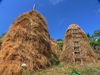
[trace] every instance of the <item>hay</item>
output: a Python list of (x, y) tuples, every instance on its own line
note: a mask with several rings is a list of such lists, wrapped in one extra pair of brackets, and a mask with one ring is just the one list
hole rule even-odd
[[(45, 68), (47, 66), (51, 65), (50, 61), (49, 63), (49, 58), (51, 58), (51, 50), (50, 41), (50, 37), (48, 29), (47, 24), (44, 17), (37, 11), (35, 10), (31, 10), (31, 11), (21, 14), (12, 24), (9, 29), (3, 40), (2, 49), (0, 53), (0, 72), (4, 73), (2, 74), (5, 75), (10, 75), (13, 71), (13, 73), (17, 72), (21, 70), (24, 72), (27, 70), (27, 71), (32, 70), (36, 70), (43, 67)], [(20, 66), (24, 63), (27, 65), (27, 69), (26, 67), (25, 69)]]
[[(74, 29), (75, 27), (76, 29), (76, 25), (78, 29), (78, 32), (80, 43), (82, 55), (83, 63), (96, 63), (98, 61), (96, 56), (91, 47), (88, 41), (87, 36), (83, 30), (77, 25), (76, 24), (73, 24), (69, 26), (65, 34), (64, 40), (64, 44), (62, 52), (59, 59), (60, 61), (64, 61), (65, 60), (69, 63), (74, 62), (73, 59), (73, 50), (72, 35), (72, 25)], [(80, 64), (80, 59), (76, 59), (76, 64)], [(75, 56), (78, 57), (79, 57), (79, 53), (76, 53)], [(75, 51), (80, 50), (77, 48), (75, 48)], [(74, 44), (75, 46), (80, 44), (77, 43)], [(74, 34), (74, 36), (77, 36), (77, 34)], [(77, 40), (77, 38), (74, 38), (74, 40)], [(74, 32), (76, 31), (75, 29)]]
[(2, 39), (0, 37), (0, 51), (1, 49)]
[(61, 51), (57, 42), (54, 38), (50, 38), (51, 44), (52, 56), (53, 58), (54, 56), (55, 55), (60, 55), (60, 53)]

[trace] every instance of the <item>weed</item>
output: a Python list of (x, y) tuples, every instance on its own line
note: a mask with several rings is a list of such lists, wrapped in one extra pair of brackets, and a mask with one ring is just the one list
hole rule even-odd
[(54, 55), (56, 56), (51, 59), (53, 60), (57, 63), (55, 64), (58, 64), (60, 63), (59, 59), (60, 55)]
[(29, 70), (28, 75), (32, 75), (34, 72), (35, 71), (30, 71)]
[(99, 70), (100, 70), (100, 67), (95, 67)]
[(81, 75), (83, 74), (79, 71), (76, 71), (74, 68), (71, 75)]
[(86, 74), (91, 74), (97, 72), (95, 69), (89, 68), (86, 67), (83, 72)]
[(64, 67), (64, 65), (59, 65), (59, 69), (60, 68)]
[(17, 73), (19, 73), (19, 75), (22, 75), (22, 71), (21, 70)]

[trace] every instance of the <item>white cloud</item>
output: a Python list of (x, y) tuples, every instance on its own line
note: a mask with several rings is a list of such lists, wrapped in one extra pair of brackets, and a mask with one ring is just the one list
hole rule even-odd
[(62, 24), (67, 18), (64, 18), (59, 22), (58, 26)]
[(65, 1), (63, 0), (48, 0), (54, 5), (60, 2)]
[(96, 16), (96, 17), (100, 17), (100, 9), (96, 10), (94, 10), (94, 12)]
[(100, 12), (100, 9), (98, 9), (97, 12)]

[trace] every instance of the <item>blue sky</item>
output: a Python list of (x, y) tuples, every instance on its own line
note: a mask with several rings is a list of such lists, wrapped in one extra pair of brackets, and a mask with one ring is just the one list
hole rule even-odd
[(99, 4), (98, 0), (3, 0), (0, 4), (0, 36), (3, 33), (7, 32), (13, 21), (21, 14), (28, 11), (33, 9), (33, 5), (36, 4), (36, 10), (40, 12), (46, 19), (50, 35), (50, 37), (56, 39), (56, 40), (60, 38), (63, 39), (64, 39), (64, 36), (66, 31), (70, 24), (77, 24), (82, 28), (84, 32), (89, 33), (91, 34), (89, 35), (92, 35), (94, 31), (95, 30), (100, 28), (100, 2)]

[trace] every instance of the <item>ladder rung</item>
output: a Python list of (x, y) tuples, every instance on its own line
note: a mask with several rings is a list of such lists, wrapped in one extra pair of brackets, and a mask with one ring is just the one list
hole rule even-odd
[(78, 34), (78, 32), (74, 32), (72, 33)]
[[(78, 33), (78, 30), (76, 25), (76, 28), (73, 28), (72, 26), (72, 37), (73, 39), (72, 38), (73, 43), (73, 53), (74, 59), (74, 63), (75, 65), (75, 61), (76, 59), (75, 58), (79, 58), (80, 58), (81, 62), (81, 65), (83, 65), (82, 54), (81, 56), (80, 44)], [(77, 56), (75, 57), (75, 56), (76, 52), (80, 52), (80, 56), (78, 57)], [(79, 50), (77, 51), (74, 50), (76, 48), (74, 47), (79, 47)], [(75, 46), (74, 45), (75, 42), (79, 43), (79, 45)], [(78, 40), (76, 41), (74, 41), (74, 37), (78, 38)], [(73, 32), (73, 30), (77, 30), (77, 32)], [(77, 34), (77, 36), (73, 36), (75, 34)]]
[(78, 41), (72, 41), (75, 42), (80, 42)]
[(83, 58), (81, 57), (73, 57), (76, 58)]
[(77, 30), (75, 27), (73, 30)]
[(73, 46), (76, 47), (81, 47), (79, 46)]
[(72, 36), (78, 38), (80, 36)]
[(82, 52), (80, 51), (73, 51), (76, 52)]

